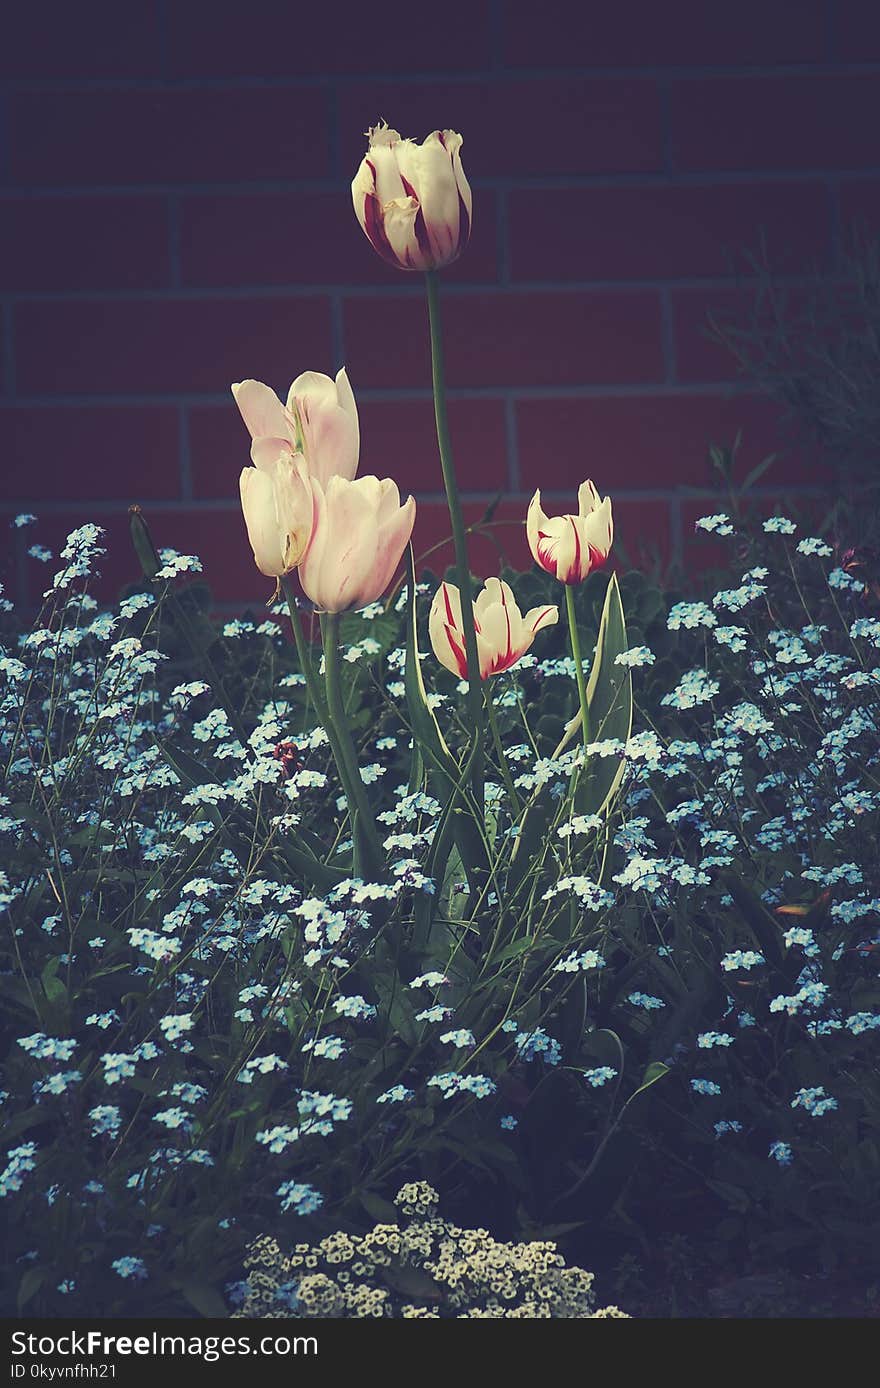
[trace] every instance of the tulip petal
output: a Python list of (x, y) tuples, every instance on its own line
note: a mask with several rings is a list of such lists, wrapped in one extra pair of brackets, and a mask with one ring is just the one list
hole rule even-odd
[(533, 635), (545, 627), (558, 623), (559, 613), (558, 608), (554, 605), (531, 608), (523, 618), (524, 625), (531, 630)]
[(310, 471), (325, 486), (334, 474), (353, 479), (358, 467), (359, 433), (357, 412), (352, 392), (346, 378), (346, 408), (340, 403), (338, 386), (328, 375), (308, 370), (298, 376), (291, 386), (288, 398), (288, 411), (299, 423), (304, 450)]
[(274, 391), (260, 381), (246, 380), (232, 385), (231, 389), (236, 403), (252, 438), (267, 436), (290, 437), (289, 420), (282, 403)]
[(578, 491), (578, 513), (581, 518), (586, 518), (599, 507), (599, 497), (596, 489), (592, 481), (588, 479), (581, 484)]
[(266, 577), (278, 577), (283, 571), (284, 559), (280, 534), (277, 523), (272, 482), (268, 476), (252, 467), (245, 467), (240, 474), (240, 498), (249, 541), (251, 545), (257, 567)]
[(429, 615), (429, 635), (435, 655), (443, 666), (459, 678), (466, 678), (467, 666), (464, 638), (462, 630), (461, 598), (457, 586), (443, 582), (436, 592)]

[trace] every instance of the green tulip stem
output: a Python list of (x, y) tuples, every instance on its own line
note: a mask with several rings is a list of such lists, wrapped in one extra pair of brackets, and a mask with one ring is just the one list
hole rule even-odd
[[(281, 581), (287, 604), (301, 671), (306, 681), (307, 690), (317, 717), (327, 733), (340, 781), (350, 809), (360, 810), (357, 791), (360, 786), (360, 800), (366, 807), (366, 798), (344, 714), (341, 719), (342, 737), (339, 732), (340, 723), (325, 699), (302, 626), (297, 606), (296, 596), (289, 579), (285, 577)], [(378, 860), (378, 845), (373, 818), (367, 807), (366, 817), (361, 816), (363, 832), (372, 838)], [(335, 691), (340, 704), (338, 670), (338, 646), (334, 642), (333, 649), (336, 655), (335, 670)], [(329, 671), (332, 662), (327, 658), (327, 644), (325, 639), (325, 670)], [(352, 778), (351, 769), (353, 763), (356, 779)], [(336, 616), (337, 636), (338, 632), (338, 616)], [(328, 696), (330, 682), (328, 677)]]
[(565, 584), (566, 606), (572, 654), (575, 667), (581, 713), (583, 740), (586, 756), (590, 739), (589, 712), (577, 621), (575, 610), (573, 585)]
[(339, 641), (340, 613), (326, 612), (320, 615), (324, 654), (325, 678), (328, 717), (326, 728), (345, 790), (356, 838), (358, 828), (365, 837), (375, 868), (381, 863), (381, 855), (375, 821), (367, 796), (348, 722), (340, 676)]
[[(454, 467), (448, 421), (438, 282), (435, 271), (426, 271), (426, 279), (432, 358), (432, 374), (436, 427), (443, 479), (451, 522), (457, 580), (460, 593), (468, 679), (468, 705), (474, 740), (481, 739), (483, 725), (480, 668), (472, 600), (472, 591), (466, 540), (466, 533)], [(474, 788), (478, 803), (482, 806), (482, 761), (479, 751), (475, 759)]]
[(511, 802), (514, 815), (518, 819), (522, 812), (522, 804), (515, 787), (504, 751), (497, 720), (491, 689), (491, 681), (487, 680), (484, 684), (485, 701), (488, 714), (488, 718), (501, 774)]

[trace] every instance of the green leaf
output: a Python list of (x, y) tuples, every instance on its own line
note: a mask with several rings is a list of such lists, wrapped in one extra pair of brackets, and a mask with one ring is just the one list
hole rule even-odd
[[(618, 739), (625, 745), (631, 735), (633, 712), (632, 679), (629, 667), (615, 664), (616, 657), (627, 650), (627, 638), (625, 618), (616, 575), (612, 575), (607, 588), (597, 640), (596, 651), (586, 690), (589, 712), (591, 740)], [(599, 813), (614, 795), (623, 776), (625, 763), (622, 759), (592, 756), (581, 775), (578, 796), (578, 813)]]
[(215, 1287), (211, 1284), (195, 1280), (188, 1280), (180, 1283), (180, 1289), (187, 1301), (206, 1319), (227, 1319), (229, 1315), (229, 1309), (223, 1298)]
[(48, 1001), (52, 1003), (65, 1000), (67, 996), (67, 990), (63, 982), (56, 977), (61, 961), (56, 957), (49, 960), (41, 973), (41, 982), (44, 993)]
[(414, 552), (411, 543), (408, 548), (408, 578), (406, 658), (404, 683), (406, 700), (414, 735), (414, 753), (419, 749), (428, 765), (437, 766), (456, 788), (459, 782), (459, 769), (444, 738), (437, 720), (429, 706), (421, 671), (417, 625), (416, 580)]
[[(20, 1313), (25, 1306), (29, 1302), (43, 1284), (46, 1278), (46, 1270), (32, 1267), (25, 1271), (19, 1284), (17, 1299), (17, 1306)], [(224, 1315), (229, 1314), (224, 1311)]]
[(374, 1192), (370, 1191), (363, 1191), (360, 1195), (360, 1202), (364, 1209), (378, 1224), (396, 1224), (398, 1220), (398, 1212), (395, 1206)]
[(669, 1066), (662, 1062), (656, 1061), (649, 1064), (645, 1071), (640, 1088), (637, 1093), (651, 1086), (669, 1072)]
[(757, 481), (758, 481), (776, 460), (776, 454), (770, 454), (759, 462), (747, 475), (741, 484), (741, 490), (746, 491)]

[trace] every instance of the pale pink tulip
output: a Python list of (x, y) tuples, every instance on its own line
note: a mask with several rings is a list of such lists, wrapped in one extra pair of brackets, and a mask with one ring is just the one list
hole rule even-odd
[(455, 260), (468, 242), (472, 221), (472, 194), (460, 161), (461, 136), (452, 130), (434, 130), (421, 145), (381, 123), (368, 131), (369, 148), (352, 183), (354, 210), (362, 228), (376, 251), (388, 262), (400, 269), (424, 271), (440, 268)]
[(310, 474), (325, 486), (333, 474), (353, 479), (357, 471), (359, 450), (359, 428), (357, 407), (344, 367), (333, 381), (329, 376), (313, 371), (304, 372), (291, 384), (286, 407), (272, 389), (259, 381), (249, 380), (233, 384), (232, 392), (252, 439), (251, 457), (254, 463), (279, 457), (279, 453), (304, 455)]
[[(488, 579), (473, 605), (481, 680), (511, 668), (530, 648), (538, 631), (558, 621), (558, 608), (552, 605), (536, 607), (522, 615), (509, 585), (494, 577)], [(438, 590), (432, 604), (429, 620), (429, 634), (434, 651), (440, 663), (463, 679), (467, 678), (467, 663), (460, 591), (455, 585), (444, 582)]]
[(545, 515), (540, 502), (540, 491), (536, 490), (529, 507), (527, 518), (527, 535), (530, 548), (536, 563), (563, 583), (574, 584), (582, 582), (593, 569), (602, 565), (607, 559), (613, 541), (613, 526), (610, 497), (601, 501), (591, 480), (586, 480), (578, 490), (578, 515), (569, 514), (550, 518)]
[(311, 538), (314, 520), (314, 498), (307, 468), (303, 456), (281, 449), (272, 457), (264, 449), (256, 466), (243, 468), (240, 478), (240, 495), (247, 531), (258, 569), (267, 576), (279, 579), (299, 565)]
[(333, 475), (325, 488), (314, 478), (312, 484), (315, 500), (315, 521), (311, 542), (299, 569), (300, 581), (305, 592), (320, 611), (335, 612), (361, 609), (380, 598), (390, 582), (412, 533), (416, 504), (411, 496), (402, 507), (398, 487), (392, 480), (368, 476), (353, 480)]

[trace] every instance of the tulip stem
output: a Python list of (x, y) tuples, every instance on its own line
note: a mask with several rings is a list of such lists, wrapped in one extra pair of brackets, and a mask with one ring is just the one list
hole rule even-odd
[[(465, 527), (454, 467), (448, 420), (438, 281), (436, 271), (428, 270), (425, 275), (427, 292), (432, 358), (432, 377), (436, 427), (442, 472), (451, 523), (458, 584), (460, 592), (468, 676), (468, 703), (474, 739), (480, 741), (483, 726), (480, 670)], [(479, 750), (474, 762), (473, 783), (475, 798), (481, 807), (483, 802), (482, 777), (482, 760)]]
[[(349, 807), (354, 831), (354, 815), (351, 811), (353, 806), (361, 812), (357, 800), (357, 786), (361, 787), (361, 800), (365, 803), (363, 787), (343, 710), (341, 725), (343, 735), (339, 734), (340, 721), (333, 713), (324, 697), (303, 630), (297, 606), (296, 596), (288, 578), (281, 581), (287, 604), (301, 671), (306, 681), (307, 690), (317, 717), (327, 733), (337, 770)], [(373, 820), (367, 809), (366, 819), (361, 813), (360, 818), (364, 833), (372, 840), (370, 846), (375, 853), (378, 863), (378, 847)], [(338, 649), (334, 638), (333, 650), (336, 656), (335, 673), (336, 677), (335, 690), (339, 691), (338, 668)], [(329, 672), (332, 663), (328, 658), (328, 646), (325, 638), (325, 670)], [(351, 763), (355, 764), (356, 782), (352, 782)], [(328, 700), (331, 680), (328, 672)], [(350, 760), (347, 754), (349, 747), (351, 751)]]
[(354, 841), (357, 846), (359, 834), (363, 835), (373, 871), (378, 870), (381, 856), (374, 818), (370, 807), (349, 728), (340, 678), (339, 635), (340, 613), (324, 612), (320, 617), (323, 644), (328, 717), (327, 728), (349, 805)]
[(586, 754), (590, 739), (589, 712), (577, 621), (575, 610), (573, 585), (565, 584), (566, 606), (572, 654), (575, 667), (581, 713), (583, 740)]
[(487, 680), (484, 686), (485, 701), (488, 714), (488, 719), (499, 764), (499, 768), (511, 801), (515, 817), (519, 818), (522, 812), (522, 804), (516, 790), (504, 751), (497, 720), (491, 689), (491, 681)]

